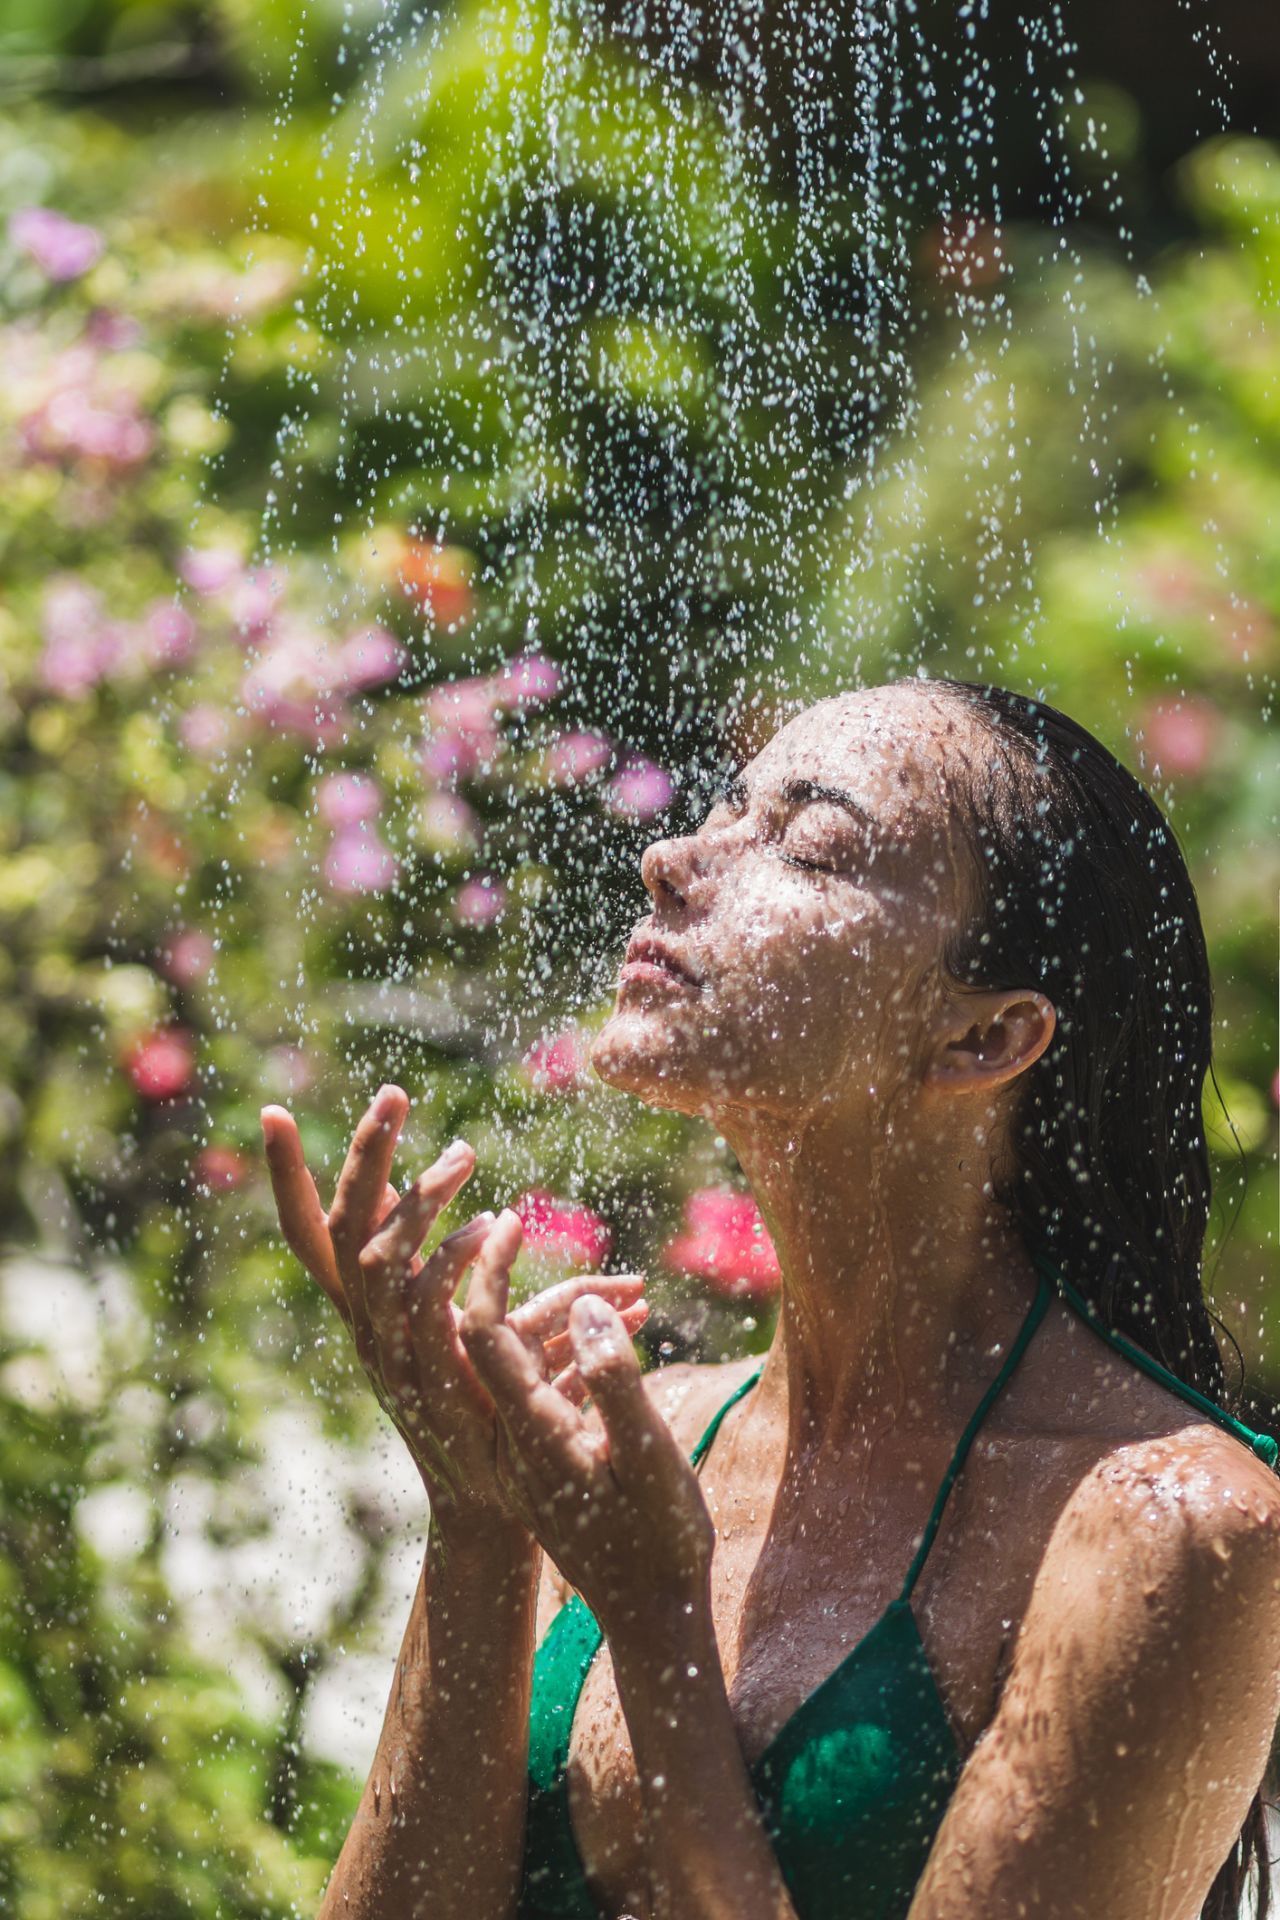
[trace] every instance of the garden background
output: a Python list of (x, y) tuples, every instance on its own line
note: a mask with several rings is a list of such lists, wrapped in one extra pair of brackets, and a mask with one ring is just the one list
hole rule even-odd
[[(263, 1101), (294, 1104), (314, 1163), (333, 1177), (357, 1106), (388, 1076), (415, 1097), (402, 1174), (461, 1132), (479, 1151), (474, 1207), (521, 1198), (529, 1236), (522, 1280), (608, 1260), (655, 1276), (647, 1355), (735, 1353), (767, 1341), (776, 1271), (736, 1170), (707, 1131), (610, 1096), (583, 1069), (583, 1036), (606, 1006), (609, 958), (640, 904), (635, 855), (761, 734), (779, 685), (818, 692), (925, 668), (1046, 691), (1144, 775), (1171, 813), (1200, 891), (1217, 991), (1217, 1076), (1205, 1099), (1217, 1187), (1208, 1291), (1258, 1381), (1278, 1391), (1276, 1016), (1280, 455), (1280, 42), (1263, 6), (1221, 6), (1215, 52), (1189, 9), (1075, 5), (1077, 169), (1070, 249), (1055, 249), (1035, 126), (1001, 123), (1014, 190), (1000, 224), (925, 225), (912, 243), (914, 493), (890, 462), (873, 514), (916, 532), (873, 553), (836, 480), (862, 456), (840, 375), (842, 314), (824, 313), (826, 404), (777, 440), (765, 396), (726, 433), (712, 401), (730, 294), (717, 283), (715, 235), (645, 197), (636, 154), (667, 151), (693, 205), (727, 165), (696, 96), (639, 95), (619, 61), (593, 72), (594, 94), (617, 105), (563, 196), (588, 237), (606, 217), (640, 227), (634, 312), (580, 298), (581, 361), (530, 325), (504, 354), (475, 321), (486, 256), (486, 141), (564, 26), (563, 10), (460, 3), (441, 17), (321, 0), (11, 0), (0, 19), (0, 795), (0, 1909), (22, 1920), (97, 1914), (265, 1916), (312, 1912), (364, 1775), (422, 1546), (422, 1503), (327, 1306), (279, 1247), (257, 1143)], [(969, 464), (983, 440), (983, 381), (955, 379), (959, 332), (970, 376), (990, 350), (1030, 448), (992, 550)], [(814, 328), (772, 279), (801, 218), (784, 185), (746, 233), (753, 309), (777, 316), (755, 350), (774, 374)], [(1094, 445), (1059, 396), (1083, 335), (1068, 290), (1085, 275)], [(816, 650), (781, 616), (775, 557), (783, 553)], [(417, 353), (390, 413), (385, 375), (407, 320)], [(604, 423), (612, 484), (598, 488), (581, 421)], [(534, 447), (518, 400), (529, 379), (553, 400)], [(422, 155), (417, 224), (404, 231), (404, 152)], [(749, 503), (731, 540), (705, 476)], [(404, 72), (431, 26), (430, 97)], [(504, 207), (508, 235), (551, 244), (522, 208)], [(643, 285), (662, 274), (670, 324), (656, 324)], [(831, 222), (832, 276), (855, 276)], [(996, 320), (1008, 285), (1021, 290), (1016, 325)], [(676, 582), (683, 639), (666, 642)]]

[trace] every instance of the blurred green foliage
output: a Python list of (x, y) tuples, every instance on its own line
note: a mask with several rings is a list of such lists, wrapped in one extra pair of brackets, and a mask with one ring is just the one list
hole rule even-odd
[[(621, 59), (585, 62), (586, 119), (559, 187), (564, 271), (626, 239), (634, 274), (629, 304), (572, 283), (582, 325), (540, 337), (517, 274), (503, 285), (514, 345), (494, 358), (491, 235), (502, 218), (512, 260), (544, 240), (531, 205), (492, 206), (492, 126), (512, 127), (511, 177), (533, 176), (548, 129), (507, 109), (538, 82), (546, 41), (500, 10), (461, 10), (432, 57), (429, 101), (410, 9), (358, 169), (333, 78), (376, 14), (294, 6), (85, 4), (8, 10), (0, 43), (8, 91), (62, 85), (58, 103), (21, 99), (0, 134), (0, 312), (5, 356), (0, 493), (0, 928), (0, 1211), (0, 1906), (24, 1920), (84, 1914), (275, 1915), (312, 1910), (354, 1802), (354, 1773), (307, 1730), (318, 1684), (351, 1653), (374, 1651), (421, 1514), (388, 1505), (375, 1411), (326, 1307), (278, 1248), (255, 1140), (263, 1100), (296, 1102), (315, 1164), (333, 1178), (358, 1100), (391, 1075), (414, 1093), (406, 1165), (461, 1131), (479, 1151), (476, 1207), (544, 1186), (584, 1231), (605, 1220), (615, 1261), (655, 1269), (689, 1192), (733, 1177), (704, 1131), (607, 1096), (580, 1069), (603, 990), (581, 1004), (581, 929), (604, 949), (639, 897), (598, 877), (625, 871), (688, 777), (748, 747), (785, 689), (808, 696), (922, 666), (1043, 690), (1143, 772), (1173, 816), (1200, 891), (1217, 983), (1220, 1073), (1205, 1102), (1220, 1183), (1212, 1293), (1254, 1367), (1280, 1381), (1280, 1348), (1258, 1331), (1275, 1237), (1274, 908), (1280, 884), (1280, 768), (1274, 750), (1280, 464), (1276, 299), (1280, 166), (1260, 141), (1213, 141), (1187, 157), (1180, 185), (1200, 238), (1146, 264), (1147, 291), (1101, 232), (1074, 259), (1030, 225), (1003, 234), (1009, 274), (990, 272), (991, 235), (925, 233), (913, 268), (927, 325), (912, 346), (913, 449), (850, 490), (868, 435), (860, 333), (834, 309), (810, 325), (785, 286), (799, 215), (784, 191), (752, 197), (701, 98), (638, 94)], [(651, 1340), (727, 1353), (768, 1338), (769, 1314), (668, 1279)], [(299, 1492), (280, 1465), (293, 1436), (335, 1468), (324, 1574), (290, 1603)], [(681, 765), (661, 718), (670, 683), (720, 724), (703, 766)], [(711, 639), (729, 604), (762, 643), (739, 695)], [(773, 318), (733, 363), (747, 398), (728, 433), (719, 404), (735, 329), (750, 312)], [(802, 358), (823, 404), (779, 441), (777, 407)], [(694, 607), (678, 654), (636, 633), (637, 605), (661, 628), (673, 592)], [(852, 208), (830, 208), (831, 285), (855, 277)], [(788, 628), (763, 554), (783, 552), (804, 623)], [(394, 394), (385, 343), (413, 329), (412, 393)], [(536, 445), (513, 399), (541, 378), (551, 399)], [(624, 668), (652, 697), (631, 730), (612, 697)], [(404, 232), (403, 166), (420, 149), (419, 225)], [(669, 155), (667, 200), (647, 196), (647, 151)], [(597, 436), (636, 465), (599, 486)], [(535, 519), (534, 582), (512, 561)], [(488, 667), (449, 692), (456, 668), (482, 654)], [(524, 638), (534, 589), (539, 649)]]

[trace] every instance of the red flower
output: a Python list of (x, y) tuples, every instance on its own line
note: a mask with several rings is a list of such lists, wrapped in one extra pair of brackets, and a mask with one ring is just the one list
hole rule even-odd
[(231, 1191), (240, 1184), (249, 1168), (244, 1156), (232, 1148), (224, 1145), (211, 1144), (200, 1150), (193, 1164), (193, 1174), (198, 1186), (213, 1192)]
[(685, 1203), (683, 1227), (664, 1248), (664, 1260), (676, 1271), (700, 1280), (712, 1291), (727, 1297), (767, 1298), (777, 1291), (781, 1277), (775, 1249), (753, 1197), (727, 1189), (707, 1188), (692, 1194)]
[(191, 1037), (184, 1029), (173, 1027), (165, 1029), (157, 1029), (135, 1041), (125, 1056), (124, 1069), (137, 1093), (148, 1101), (159, 1102), (177, 1097), (190, 1089), (195, 1077), (195, 1054)]
[(530, 1189), (520, 1196), (513, 1206), (522, 1223), (525, 1245), (534, 1253), (562, 1257), (579, 1267), (594, 1269), (606, 1258), (612, 1243), (612, 1234), (606, 1222), (589, 1208), (557, 1197), (547, 1189)]
[(557, 1033), (543, 1036), (531, 1046), (523, 1057), (522, 1066), (537, 1092), (560, 1094), (571, 1092), (580, 1084), (584, 1063), (580, 1036), (575, 1028), (567, 1028)]

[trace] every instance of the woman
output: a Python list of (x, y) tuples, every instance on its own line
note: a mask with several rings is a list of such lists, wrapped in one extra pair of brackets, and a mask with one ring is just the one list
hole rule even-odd
[[(433, 1510), (426, 1559), (371, 1777), (325, 1898), (324, 1914), (538, 1919), (596, 1913), (671, 1920), (1068, 1920), (1227, 1920), (1261, 1845), (1260, 1787), (1280, 1706), (1280, 1497), (1273, 1441), (1233, 1419), (1199, 1274), (1210, 1187), (1198, 1104), (1210, 1049), (1210, 987), (1195, 894), (1156, 805), (1091, 735), (1052, 708), (970, 682), (903, 682), (825, 701), (783, 726), (691, 835), (649, 846), (641, 867), (653, 910), (634, 936), (592, 1063), (612, 1086), (712, 1121), (737, 1155), (774, 1237), (784, 1280), (780, 1325), (766, 1361), (640, 1373), (628, 1335), (645, 1311), (635, 1280), (577, 1279), (508, 1315), (507, 1276), (521, 1240), (516, 1215), (479, 1216), (419, 1267), (416, 1250), (474, 1165), (458, 1142), (401, 1198), (386, 1184), (406, 1096), (385, 1087), (358, 1129), (326, 1224), (288, 1114), (266, 1109), (265, 1135), (285, 1235), (351, 1323), (361, 1355), (421, 1469)], [(450, 1297), (472, 1262), (465, 1313)]]

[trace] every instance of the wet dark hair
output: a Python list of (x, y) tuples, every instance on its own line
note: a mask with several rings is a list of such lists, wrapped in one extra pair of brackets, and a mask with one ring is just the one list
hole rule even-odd
[[(1211, 1173), (1200, 1104), (1206, 1075), (1212, 1073), (1212, 986), (1197, 898), (1172, 826), (1141, 783), (1081, 724), (1043, 702), (995, 686), (949, 678), (915, 683), (961, 700), (982, 724), (987, 751), (959, 756), (952, 798), (968, 828), (975, 869), (975, 909), (966, 926), (945, 942), (942, 962), (958, 983), (990, 989), (1035, 986), (1053, 1001), (1058, 1022), (1049, 1048), (1027, 1072), (1010, 1119), (1011, 1160), (993, 1184), (1030, 1252), (1043, 1251), (1112, 1328), (1134, 1339), (1172, 1372), (1258, 1431), (1278, 1433), (1276, 1402), (1228, 1380), (1202, 1281), (1203, 1246), (1211, 1205)], [(1202, 1920), (1236, 1920), (1251, 1870), (1257, 1873), (1257, 1920), (1270, 1912), (1265, 1807), (1277, 1784), (1274, 1750), (1263, 1784), (1202, 1908)]]

